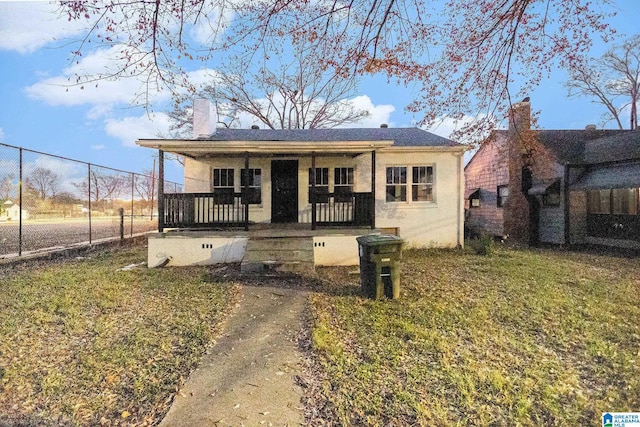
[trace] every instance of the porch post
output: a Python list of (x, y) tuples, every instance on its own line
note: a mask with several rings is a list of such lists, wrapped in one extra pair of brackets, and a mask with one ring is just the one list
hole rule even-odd
[(244, 197), (240, 198), (244, 200), (244, 215), (245, 219), (244, 230), (247, 231), (249, 230), (249, 202), (248, 198), (249, 188), (249, 152), (245, 152), (245, 158), (244, 179)]
[(375, 213), (376, 207), (376, 151), (372, 149), (371, 156), (371, 189), (372, 199), (370, 208), (371, 210), (371, 228), (374, 229), (376, 228), (375, 221), (376, 211)]
[(157, 199), (158, 203), (158, 232), (162, 233), (164, 228), (164, 154), (163, 150), (158, 150), (158, 174), (159, 178), (158, 185), (158, 195)]
[(316, 230), (316, 219), (317, 221), (316, 214), (316, 155), (314, 151), (311, 154), (311, 206), (312, 210), (311, 214), (312, 224), (312, 230)]
[(571, 177), (571, 165), (567, 163), (565, 165), (563, 177), (563, 184), (564, 220), (564, 243), (567, 248), (571, 246), (570, 219), (570, 196), (569, 181)]

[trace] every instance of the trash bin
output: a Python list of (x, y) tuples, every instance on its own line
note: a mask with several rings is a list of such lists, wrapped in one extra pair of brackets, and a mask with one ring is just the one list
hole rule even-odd
[(359, 249), (360, 275), (361, 287), (363, 292), (367, 297), (375, 299), (380, 299), (384, 297), (395, 299), (399, 298), (400, 288), (400, 262), (402, 254), (402, 246), (404, 242), (399, 236), (390, 235), (365, 235), (357, 238)]

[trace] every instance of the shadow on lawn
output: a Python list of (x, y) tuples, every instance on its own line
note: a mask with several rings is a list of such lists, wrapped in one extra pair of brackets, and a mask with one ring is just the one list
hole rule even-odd
[(233, 282), (248, 286), (260, 287), (264, 286), (287, 289), (298, 289), (302, 291), (323, 293), (334, 296), (347, 296), (362, 295), (358, 267), (316, 267), (316, 274), (275, 273), (266, 275), (244, 275), (240, 273), (240, 264), (234, 263), (221, 266), (211, 266), (204, 280), (210, 283), (226, 283)]

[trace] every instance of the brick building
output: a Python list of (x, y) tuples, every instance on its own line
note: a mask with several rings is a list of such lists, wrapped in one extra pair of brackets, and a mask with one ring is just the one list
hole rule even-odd
[(588, 126), (583, 130), (530, 130), (530, 102), (524, 101), (513, 106), (507, 130), (494, 130), (465, 168), (466, 227), (473, 235), (482, 233), (504, 237), (521, 243), (581, 244), (590, 243), (629, 247), (640, 247), (639, 191), (640, 187), (640, 131), (598, 130), (593, 126)]

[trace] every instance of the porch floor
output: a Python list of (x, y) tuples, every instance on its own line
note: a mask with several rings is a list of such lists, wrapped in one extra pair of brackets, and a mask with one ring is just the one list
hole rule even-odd
[(219, 236), (223, 237), (240, 236), (246, 236), (250, 239), (271, 238), (302, 237), (313, 237), (331, 235), (346, 235), (385, 234), (397, 234), (397, 230), (384, 228), (378, 229), (373, 229), (369, 227), (319, 227), (315, 230), (311, 230), (310, 224), (290, 223), (284, 224), (253, 224), (249, 226), (249, 230), (245, 232), (244, 228), (226, 228), (190, 229), (186, 228), (176, 229), (165, 229), (164, 233), (168, 236), (177, 236), (183, 234), (192, 237), (200, 237)]

